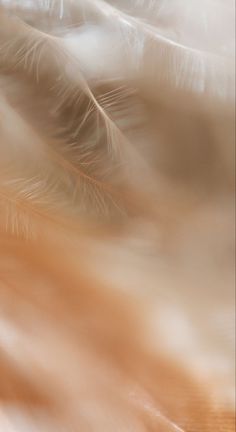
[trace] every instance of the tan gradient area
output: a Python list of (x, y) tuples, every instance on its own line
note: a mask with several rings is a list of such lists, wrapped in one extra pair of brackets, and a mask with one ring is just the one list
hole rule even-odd
[(66, 243), (64, 248), (48, 243), (29, 243), (1, 235), (0, 275), (1, 311), (8, 328), (8, 339), (1, 346), (0, 372), (1, 376), (1, 407), (12, 405), (20, 406), (37, 422), (37, 411), (45, 413), (66, 430), (101, 431), (120, 430), (155, 431), (234, 431), (234, 413), (215, 406), (210, 387), (204, 382), (197, 382), (196, 378), (177, 364), (163, 352), (153, 352), (146, 348), (145, 336), (140, 315), (140, 307), (135, 305), (133, 297), (121, 294), (101, 285), (91, 276), (85, 274), (78, 258), (78, 266), (74, 266), (69, 255), (74, 253)]

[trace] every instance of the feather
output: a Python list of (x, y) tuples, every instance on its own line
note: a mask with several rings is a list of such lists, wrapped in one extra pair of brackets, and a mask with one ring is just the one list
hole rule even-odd
[[(104, 216), (113, 205), (116, 211), (121, 211), (116, 201), (119, 195), (112, 190), (112, 186), (98, 180), (88, 173), (92, 168), (86, 164), (86, 154), (78, 157), (78, 163), (72, 160), (70, 153), (75, 154), (71, 149), (63, 150), (59, 143), (49, 143), (41, 138), (24, 120), (19, 114), (10, 107), (7, 101), (3, 99), (1, 109), (1, 118), (6, 117), (6, 124), (1, 129), (1, 191), (2, 205), (9, 203), (7, 214), (8, 225), (10, 229), (10, 221), (14, 220), (15, 224), (22, 225), (23, 230), (26, 234), (26, 226), (30, 224), (30, 216), (33, 220), (36, 215), (49, 220), (60, 219), (67, 207), (67, 213), (75, 218), (77, 213), (81, 214), (90, 207), (91, 211)], [(11, 123), (15, 124), (15, 131), (7, 127)], [(22, 151), (25, 155), (22, 161)], [(26, 222), (22, 223), (25, 216)], [(8, 143), (14, 147), (9, 147)], [(14, 171), (11, 170), (14, 165)]]
[[(233, 47), (234, 33), (231, 14), (224, 13), (224, 24), (227, 28), (229, 35), (222, 47), (231, 46), (230, 53), (221, 53), (218, 48), (215, 52), (216, 42), (213, 49), (207, 49), (201, 45), (202, 34), (200, 19), (196, 22), (200, 22), (199, 28), (196, 33), (196, 40), (192, 46), (189, 43), (189, 32), (183, 40), (187, 39), (187, 43), (176, 40), (176, 37), (170, 37), (158, 28), (158, 20), (162, 21), (161, 5), (157, 15), (157, 22), (155, 26), (147, 21), (126, 13), (103, 0), (98, 0), (91, 2), (75, 2), (80, 8), (80, 4), (91, 13), (94, 11), (113, 28), (115, 28), (120, 37), (120, 44), (127, 53), (129, 60), (129, 65), (138, 65), (138, 71), (132, 68), (130, 72), (131, 76), (135, 73), (149, 80), (155, 78), (155, 85), (159, 90), (159, 86), (172, 87), (178, 89), (185, 89), (196, 93), (227, 100), (232, 96), (232, 87), (234, 82), (233, 55)], [(183, 11), (187, 10), (187, 19), (196, 6), (199, 11), (199, 4), (184, 5), (180, 1)], [(216, 23), (209, 28), (211, 41), (215, 36), (219, 23), (216, 19)], [(218, 19), (222, 19), (222, 11), (228, 8), (220, 3), (219, 8), (215, 13)], [(207, 13), (206, 24), (211, 16), (204, 4), (202, 10)]]
[[(80, 194), (73, 192), (74, 199), (77, 195), (83, 207), (85, 201), (94, 200), (95, 207), (101, 207), (103, 215), (108, 210), (105, 201), (110, 201), (111, 206), (121, 212), (119, 201), (119, 193), (112, 191), (113, 187), (91, 174), (91, 169), (100, 169), (100, 178), (102, 173), (103, 165), (107, 172), (110, 163), (110, 169), (116, 169), (117, 164), (123, 171), (120, 176), (121, 181), (130, 183), (127, 173), (127, 164), (137, 165), (141, 160), (136, 147), (132, 145), (124, 133), (124, 127), (120, 128), (122, 120), (128, 113), (123, 111), (124, 102), (119, 105), (119, 117), (118, 115), (118, 104), (109, 105), (102, 95), (97, 99), (78, 68), (79, 64), (64, 47), (63, 43), (60, 39), (49, 36), (42, 32), (30, 28), (18, 20), (14, 21), (3, 15), (3, 24), (5, 21), (5, 37), (4, 33), (4, 26), (2, 26), (2, 34), (8, 41), (2, 45), (3, 61), (3, 66), (5, 73), (12, 70), (10, 58), (14, 58), (14, 74), (26, 69), (36, 86), (44, 79), (49, 90), (55, 94), (54, 102), (59, 101), (52, 109), (55, 114), (62, 109), (66, 110), (69, 103), (71, 114), (70, 119), (74, 130), (72, 138), (74, 142), (77, 136), (81, 138), (84, 129), (90, 130), (91, 137), (83, 137), (87, 146), (81, 145), (76, 155), (79, 160), (80, 167), (75, 163), (70, 161), (76, 157), (71, 141), (66, 146), (58, 144), (59, 154), (55, 147), (51, 148), (48, 155), (63, 169), (64, 173), (70, 173), (70, 177), (80, 177)], [(98, 123), (101, 139), (96, 146), (99, 152), (96, 156), (95, 163), (90, 161), (91, 150), (89, 146), (98, 132)], [(13, 41), (7, 38), (9, 28), (8, 23), (15, 28)], [(86, 110), (82, 118), (78, 117), (76, 106), (81, 107)], [(130, 97), (129, 92), (125, 91), (120, 98), (125, 100), (127, 107), (127, 101)], [(71, 127), (68, 123), (63, 134), (69, 136)], [(119, 91), (115, 90), (115, 99), (119, 101)], [(112, 114), (116, 110), (116, 122), (112, 118)], [(92, 159), (94, 160), (95, 150), (93, 145)], [(55, 73), (57, 77), (52, 89), (52, 79), (55, 80)], [(92, 126), (94, 133), (88, 128), (88, 123)], [(73, 183), (69, 182), (74, 192), (77, 188), (73, 188)], [(87, 186), (83, 194), (83, 183)], [(102, 161), (102, 163), (96, 163), (96, 159)], [(6, 55), (10, 65), (5, 61)], [(86, 166), (87, 172), (82, 172)], [(108, 147), (103, 148), (106, 142)], [(16, 36), (19, 31), (20, 38)], [(20, 42), (21, 48), (17, 49)], [(103, 126), (99, 125), (102, 120)], [(47, 70), (44, 69), (47, 63)], [(104, 144), (100, 144), (103, 139)], [(89, 189), (91, 185), (91, 193)]]
[(205, 432), (234, 429), (234, 310), (232, 306), (234, 297), (234, 162), (234, 40), (233, 0), (28, 0), (0, 0), (0, 382), (0, 430), (60, 432), (70, 431)]
[[(96, 49), (100, 50), (100, 55), (106, 55), (104, 46), (107, 42), (106, 34), (113, 34), (114, 38), (106, 50), (109, 57), (115, 44), (116, 54), (124, 66), (128, 61), (129, 68), (128, 73), (130, 77), (136, 75), (149, 79), (155, 79), (155, 84), (158, 88), (162, 86), (171, 87), (178, 89), (186, 89), (193, 92), (227, 100), (232, 96), (232, 86), (234, 82), (234, 35), (233, 16), (231, 12), (230, 3), (226, 4), (220, 1), (216, 3), (214, 17), (211, 13), (212, 0), (202, 1), (202, 8), (199, 3), (192, 2), (191, 4), (178, 0), (171, 6), (164, 1), (160, 2), (149, 2), (149, 8), (144, 7), (148, 12), (148, 19), (144, 20), (135, 15), (139, 9), (143, 10), (142, 1), (131, 8), (132, 14), (128, 14), (117, 7), (102, 0), (86, 1), (64, 2), (65, 6), (85, 11), (85, 21), (89, 21), (95, 12), (97, 21), (102, 20), (99, 29), (106, 23), (107, 29), (100, 44)], [(172, 20), (177, 25), (175, 34), (170, 37), (164, 23)], [(94, 43), (97, 37), (101, 37), (101, 32), (93, 36), (90, 28), (87, 33), (90, 34), (90, 39), (85, 40), (87, 46)], [(79, 59), (83, 48), (75, 40), (74, 44), (78, 53)], [(150, 15), (158, 17), (154, 23), (150, 23)], [(192, 18), (200, 11), (199, 19), (193, 22)], [(218, 30), (222, 22), (223, 31), (220, 35)], [(178, 6), (180, 10), (179, 16), (175, 17)], [(56, 7), (53, 1), (50, 7)], [(217, 38), (222, 37), (217, 44)], [(89, 59), (89, 54), (87, 54), (87, 62)]]
[[(59, 81), (60, 92), (58, 96), (63, 105), (68, 99), (72, 99), (77, 96), (78, 100), (81, 92), (89, 99), (90, 107), (96, 111), (98, 116), (102, 121), (107, 135), (108, 151), (113, 159), (120, 158), (120, 155), (124, 154), (124, 159), (131, 152), (133, 158), (136, 152), (116, 123), (110, 117), (104, 108), (98, 101), (82, 73), (80, 69), (80, 65), (76, 57), (72, 56), (61, 39), (46, 34), (38, 30), (29, 27), (17, 20), (13, 21), (4, 16), (1, 30), (2, 34), (2, 40), (6, 39), (6, 44), (2, 43), (1, 52), (5, 70), (11, 70), (12, 64), (6, 65), (6, 55), (8, 59), (14, 58), (14, 71), (17, 67), (18, 71), (26, 69), (33, 75), (37, 82), (43, 79), (50, 78), (50, 73), (53, 74), (53, 80)], [(8, 37), (9, 29), (14, 30), (13, 41)], [(47, 64), (47, 70), (44, 69)], [(18, 47), (20, 43), (21, 48)]]

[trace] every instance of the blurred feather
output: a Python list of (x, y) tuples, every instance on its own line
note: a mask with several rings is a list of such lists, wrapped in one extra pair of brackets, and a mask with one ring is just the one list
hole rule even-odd
[(0, 428), (7, 432), (19, 431), (140, 432), (205, 432), (234, 430), (234, 273), (234, 143), (235, 139), (234, 50), (234, 0), (111, 0), (0, 0), (0, 379)]
[[(132, 77), (134, 73), (149, 81), (154, 80), (156, 89), (159, 90), (160, 86), (172, 87), (178, 89), (184, 89), (198, 94), (202, 94), (227, 100), (232, 96), (232, 86), (234, 82), (234, 33), (233, 18), (229, 8), (221, 1), (214, 9), (214, 22), (208, 2), (202, 1), (202, 6), (194, 2), (189, 3), (178, 1), (171, 7), (165, 2), (155, 2), (158, 9), (155, 14), (157, 18), (154, 26), (147, 21), (135, 16), (135, 7), (132, 11), (134, 15), (127, 14), (118, 8), (102, 0), (82, 2), (77, 0), (78, 7), (82, 6), (91, 12), (95, 11), (119, 36), (116, 51), (123, 50), (123, 63), (127, 64), (126, 55), (129, 60), (128, 67), (132, 67), (129, 72)], [(184, 23), (188, 23), (188, 27), (183, 24), (183, 20), (177, 21), (176, 35), (168, 37), (168, 31), (159, 30), (159, 20), (162, 24), (163, 17), (171, 23), (173, 18), (172, 30), (176, 24), (176, 19), (168, 14), (166, 18), (165, 11), (169, 9), (175, 13), (177, 6), (181, 7), (178, 17), (184, 15)], [(225, 43), (221, 40), (220, 46), (213, 40), (218, 32), (219, 21), (222, 25), (222, 13), (223, 17)], [(190, 32), (193, 28), (189, 22), (196, 16), (195, 10), (201, 14), (196, 21), (197, 25), (194, 33), (195, 41)], [(208, 40), (215, 42), (209, 48), (203, 47), (202, 40), (206, 41), (206, 36)], [(205, 33), (205, 38), (202, 32), (202, 27)], [(229, 46), (231, 50), (226, 51)]]

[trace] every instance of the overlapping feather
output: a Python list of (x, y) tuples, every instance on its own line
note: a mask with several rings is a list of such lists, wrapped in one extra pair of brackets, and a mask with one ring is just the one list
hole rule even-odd
[[(19, 427), (19, 415), (28, 418), (31, 427), (42, 427), (51, 431), (60, 427), (101, 431), (134, 429), (138, 431), (190, 431), (211, 432), (219, 426), (231, 430), (233, 422), (231, 389), (232, 367), (232, 346), (219, 332), (230, 329), (232, 312), (231, 231), (234, 127), (233, 122), (234, 107), (233, 2), (229, 0), (118, 0), (114, 1), (94, 0), (1, 0), (0, 5), (0, 188), (1, 340), (8, 351), (1, 356), (1, 371), (7, 371), (3, 386), (4, 404), (9, 394), (14, 396), (19, 382), (12, 380), (16, 373), (36, 393), (53, 402), (54, 409), (43, 406), (43, 414), (31, 407), (31, 393), (26, 393), (26, 405), (15, 408), (3, 407), (4, 426)], [(83, 236), (102, 221), (109, 233), (110, 222), (122, 222), (123, 231), (115, 230), (116, 238), (103, 239), (100, 243)], [(161, 360), (162, 351), (192, 374), (190, 380)], [(139, 304), (138, 291), (141, 296), (143, 320), (130, 319), (132, 306)], [(124, 295), (120, 304), (115, 292), (116, 284), (121, 291), (135, 291), (132, 302)], [(136, 322), (142, 327), (145, 348), (138, 342)], [(110, 293), (97, 286), (94, 280), (109, 283)], [(79, 272), (95, 276), (87, 284)], [(30, 239), (28, 243), (19, 241), (18, 236)], [(19, 336), (20, 344), (14, 343), (14, 333)], [(151, 340), (151, 357), (149, 351), (148, 334)], [(62, 227), (67, 236), (60, 237)], [(131, 388), (137, 382), (141, 389)]]
[[(148, 2), (148, 15), (145, 20), (138, 17), (144, 6), (142, 2), (131, 2), (126, 12), (113, 3), (109, 4), (102, 0), (91, 1), (46, 2), (2, 2), (0, 38), (1, 72), (18, 74), (20, 82), (22, 74), (27, 75), (33, 85), (44, 86), (48, 101), (48, 122), (47, 127), (49, 132), (56, 126), (53, 117), (57, 117), (57, 134), (64, 143), (50, 149), (50, 155), (54, 155), (57, 162), (65, 172), (69, 172), (80, 179), (80, 192), (84, 196), (94, 196), (94, 205), (105, 209), (107, 198), (112, 202), (116, 201), (112, 195), (112, 185), (107, 184), (107, 174), (119, 166), (135, 165), (137, 154), (137, 142), (131, 142), (124, 130), (124, 123), (130, 129), (135, 117), (136, 127), (142, 122), (133, 103), (134, 114), (124, 108), (129, 98), (129, 89), (125, 83), (125, 92), (116, 89), (116, 80), (129, 80), (131, 87), (144, 78), (146, 90), (155, 83), (155, 92), (162, 92), (164, 88), (170, 91), (193, 92), (197, 95), (210, 96), (212, 100), (219, 97), (228, 103), (233, 93), (232, 56), (198, 48), (198, 42), (194, 45), (185, 44), (174, 35), (170, 36), (164, 26), (166, 11), (168, 18), (173, 10), (163, 2)], [(97, 93), (97, 67), (99, 55), (104, 66), (99, 79), (115, 79), (108, 96)], [(107, 74), (107, 69), (112, 61), (112, 48), (119, 59), (119, 68)], [(104, 31), (97, 54), (89, 51), (93, 46), (93, 40)], [(104, 58), (103, 42), (109, 33), (112, 39), (106, 50), (108, 58)], [(23, 20), (9, 17), (4, 13), (4, 9), (17, 13)], [(84, 33), (87, 39), (81, 39), (86, 45), (87, 55), (80, 47), (80, 38)], [(71, 13), (77, 11), (80, 21), (79, 28)], [(182, 13), (187, 15), (192, 9), (182, 4)], [(58, 124), (67, 111), (67, 124)], [(154, 10), (156, 14), (156, 22), (148, 19)], [(96, 22), (97, 33), (93, 33), (94, 27), (88, 24)], [(228, 8), (220, 4), (219, 12)], [(55, 29), (61, 29), (61, 34), (55, 35)], [(205, 15), (206, 25), (211, 16)], [(86, 189), (84, 194), (82, 184), (91, 189)], [(78, 184), (75, 179), (70, 186)], [(44, 30), (37, 29), (38, 23)], [(25, 23), (29, 22), (28, 13), (32, 26)], [(70, 22), (74, 28), (71, 34)], [(206, 7), (203, 12), (209, 13)], [(49, 23), (53, 18), (53, 26)], [(115, 207), (121, 207), (116, 202)]]

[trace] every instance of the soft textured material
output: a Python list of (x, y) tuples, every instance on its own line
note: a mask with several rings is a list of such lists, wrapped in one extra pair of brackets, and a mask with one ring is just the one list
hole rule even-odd
[(0, 432), (233, 432), (235, 428), (235, 356), (234, 222), (235, 66), (235, 7), (234, 0), (0, 0)]

